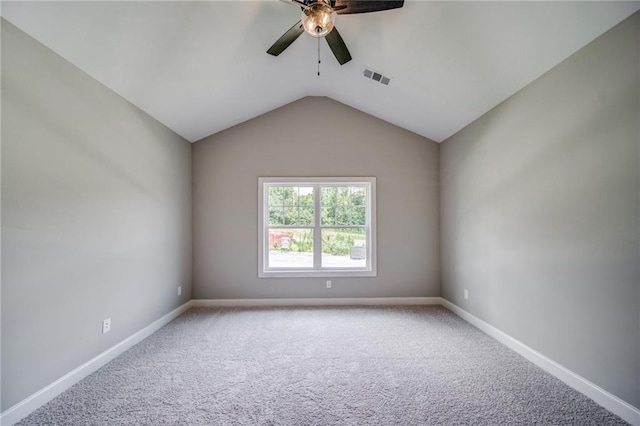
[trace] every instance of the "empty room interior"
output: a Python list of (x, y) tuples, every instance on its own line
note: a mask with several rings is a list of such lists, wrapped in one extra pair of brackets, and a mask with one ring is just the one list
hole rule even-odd
[(266, 0), (262, 1), (1, 1), (1, 313), (0, 425), (640, 425), (640, 1), (495, 2), (441, 1)]

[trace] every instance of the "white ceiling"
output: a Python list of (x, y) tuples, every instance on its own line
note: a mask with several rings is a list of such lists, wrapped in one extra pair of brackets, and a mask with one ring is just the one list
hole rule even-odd
[[(403, 9), (369, 14), (338, 16), (336, 23), (354, 59), (340, 68), (323, 39), (321, 46), (321, 77), (316, 76), (317, 41), (305, 33), (278, 58), (265, 54), (272, 43), (299, 19), (300, 9), (275, 1), (90, 2), (2, 2), (2, 16), (185, 138), (193, 142), (308, 95), (326, 96), (436, 141), (446, 139), (640, 8), (640, 2), (464, 2), (406, 1)], [(361, 76), (365, 65), (394, 79), (388, 87)]]

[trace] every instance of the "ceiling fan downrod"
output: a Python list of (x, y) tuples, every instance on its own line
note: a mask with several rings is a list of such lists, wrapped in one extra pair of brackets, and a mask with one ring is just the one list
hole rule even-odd
[(320, 76), (320, 66), (321, 62), (320, 55), (320, 38), (317, 39), (318, 53), (318, 68), (317, 75)]

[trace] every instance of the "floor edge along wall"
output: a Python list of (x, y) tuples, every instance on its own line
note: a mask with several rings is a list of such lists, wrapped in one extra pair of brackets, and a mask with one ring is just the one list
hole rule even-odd
[(188, 310), (193, 307), (239, 307), (300, 306), (336, 306), (359, 305), (377, 306), (402, 305), (438, 305), (446, 308), (485, 333), (508, 347), (613, 413), (635, 426), (640, 426), (640, 410), (531, 348), (445, 299), (440, 297), (391, 297), (387, 298), (328, 298), (306, 299), (194, 299), (175, 309), (124, 340), (8, 409), (0, 415), (0, 425), (9, 426), (19, 421), (70, 387), (112, 360)]

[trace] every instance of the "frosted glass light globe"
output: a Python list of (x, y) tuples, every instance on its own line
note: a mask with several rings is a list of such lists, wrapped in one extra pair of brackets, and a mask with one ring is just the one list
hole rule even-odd
[(329, 6), (321, 2), (316, 2), (302, 10), (302, 16), (301, 20), (305, 31), (306, 32), (314, 37), (320, 38), (325, 36), (333, 30), (336, 16), (336, 12)]

